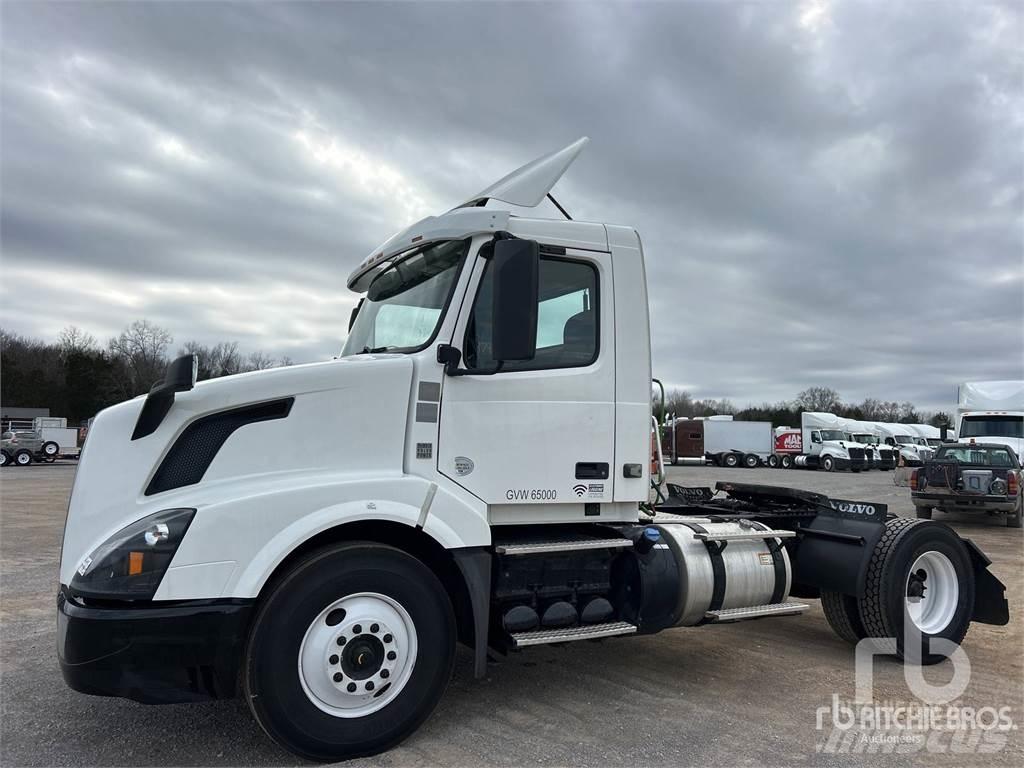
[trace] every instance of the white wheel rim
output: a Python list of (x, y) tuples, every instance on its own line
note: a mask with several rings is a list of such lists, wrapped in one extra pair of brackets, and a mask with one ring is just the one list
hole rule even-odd
[(51, 445), (47, 445), (44, 450), (48, 456), (54, 456), (57, 452), (57, 446)]
[(381, 709), (397, 697), (411, 676), (417, 656), (417, 638), (414, 624), (407, 611), (391, 597), (377, 593), (358, 593), (339, 599), (325, 608), (306, 630), (298, 655), (298, 672), (302, 687), (310, 701), (323, 711), (336, 717), (353, 718), (363, 717)]
[[(955, 616), (959, 599), (959, 583), (955, 569), (949, 558), (941, 552), (931, 551), (923, 554), (915, 560), (907, 576), (905, 595), (907, 614), (918, 630), (927, 635), (938, 635), (948, 626)], [(917, 592), (919, 584), (924, 586), (923, 593), (920, 597), (911, 596), (911, 592)]]
[(17, 458), (17, 463), (24, 465), (28, 465), (31, 459), (31, 457), (26, 454), (20, 454)]

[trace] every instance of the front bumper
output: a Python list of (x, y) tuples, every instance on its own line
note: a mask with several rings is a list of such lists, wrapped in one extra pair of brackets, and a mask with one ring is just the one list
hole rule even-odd
[(935, 493), (912, 491), (912, 501), (916, 507), (935, 508), (952, 511), (984, 511), (1013, 512), (1017, 506), (1017, 499), (1012, 497), (987, 495)]
[(58, 626), (58, 656), (64, 681), (74, 690), (93, 695), (124, 697), (148, 704), (191, 702), (235, 696), (236, 681), (253, 608), (253, 600), (207, 600), (178, 602), (166, 605), (150, 603), (143, 607), (111, 607), (88, 605), (67, 594), (63, 586), (57, 596)]

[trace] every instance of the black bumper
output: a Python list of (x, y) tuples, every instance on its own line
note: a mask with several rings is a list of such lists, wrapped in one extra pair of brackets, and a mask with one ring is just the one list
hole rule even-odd
[(152, 602), (144, 607), (101, 607), (84, 604), (62, 591), (57, 596), (58, 622), (58, 654), (64, 681), (76, 691), (93, 695), (124, 697), (148, 704), (191, 702), (233, 697), (235, 693), (237, 677), (253, 607), (252, 600), (183, 601), (167, 605)]

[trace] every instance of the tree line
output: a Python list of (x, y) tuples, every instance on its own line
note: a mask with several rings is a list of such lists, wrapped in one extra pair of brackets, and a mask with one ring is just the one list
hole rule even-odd
[(926, 423), (938, 427), (944, 424), (951, 425), (952, 419), (948, 413), (919, 411), (912, 402), (867, 398), (859, 403), (844, 403), (838, 391), (825, 387), (810, 387), (797, 394), (794, 400), (738, 408), (727, 399), (697, 399), (685, 390), (671, 390), (666, 395), (666, 413), (685, 418), (716, 415), (733, 415), (735, 419), (747, 421), (769, 421), (775, 426), (799, 426), (802, 412), (825, 412), (856, 420), (893, 423)]
[(32, 339), (0, 329), (0, 402), (7, 406), (49, 408), (51, 415), (67, 417), (69, 426), (76, 426), (110, 405), (147, 392), (155, 382), (163, 377), (166, 367), (174, 356), (192, 353), (199, 354), (199, 380), (291, 364), (289, 357), (275, 358), (262, 351), (243, 353), (236, 341), (206, 345), (191, 340), (177, 348), (177, 355), (172, 355), (174, 339), (170, 331), (144, 319), (133, 322), (102, 346), (93, 335), (75, 326), (64, 327), (55, 343)]

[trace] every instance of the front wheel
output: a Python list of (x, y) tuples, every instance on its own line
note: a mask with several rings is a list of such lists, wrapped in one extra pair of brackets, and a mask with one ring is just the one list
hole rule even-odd
[(453, 666), (456, 630), (452, 605), (438, 578), (423, 563), (398, 549), (373, 543), (350, 543), (322, 549), (298, 563), (274, 588), (261, 605), (252, 628), (245, 656), (244, 689), (253, 714), (265, 731), (283, 747), (304, 758), (326, 762), (376, 754), (389, 749), (411, 734), (432, 712), (448, 684)]
[(947, 657), (941, 648), (933, 649), (929, 641), (936, 638), (959, 644), (967, 632), (974, 607), (974, 573), (967, 550), (960, 538), (947, 525), (923, 520), (896, 518), (886, 521), (886, 529), (874, 550), (868, 564), (864, 595), (858, 602), (860, 617), (868, 637), (895, 640), (894, 652), (902, 659), (921, 664), (935, 664)]
[(10, 454), (5, 450), (0, 451), (0, 467), (7, 466), (12, 463), (12, 458)]
[(16, 452), (14, 458), (14, 463), (19, 466), (28, 466), (32, 461), (32, 454), (27, 450), (23, 449)]
[(833, 457), (826, 455), (821, 459), (821, 465), (824, 470), (828, 472), (832, 472), (835, 467), (835, 461)]

